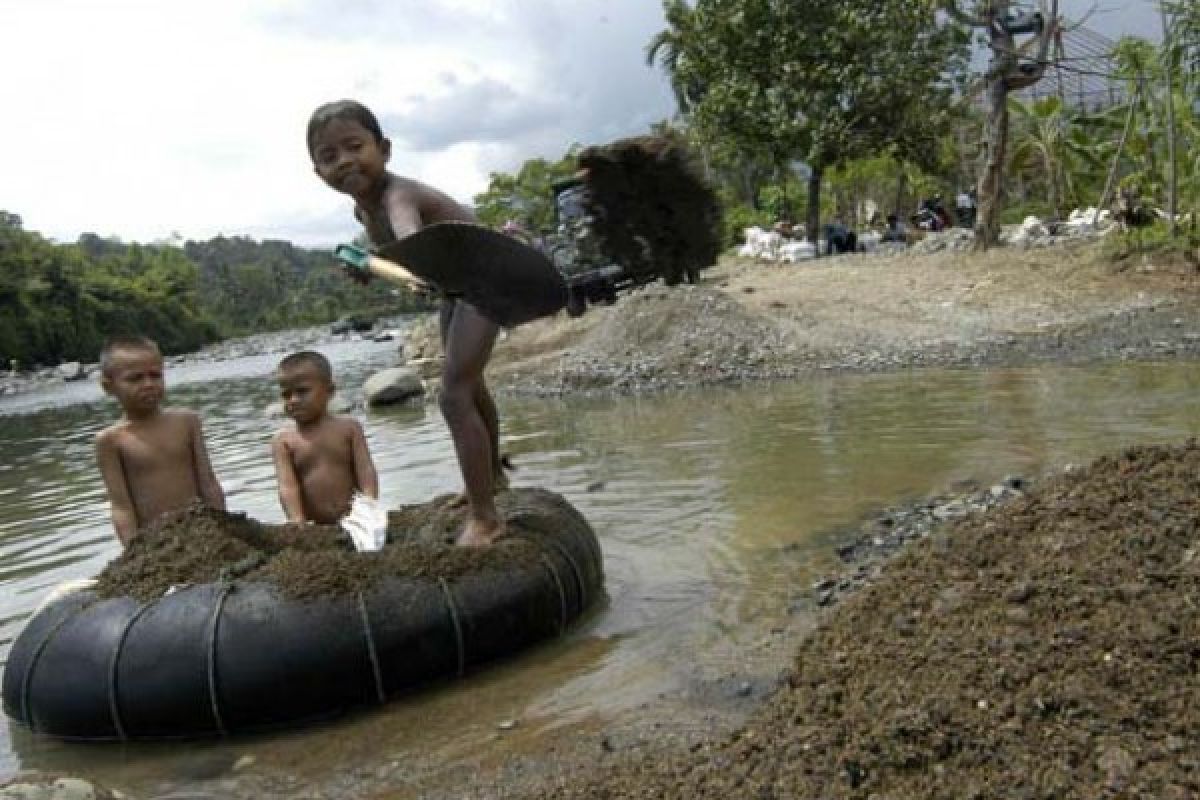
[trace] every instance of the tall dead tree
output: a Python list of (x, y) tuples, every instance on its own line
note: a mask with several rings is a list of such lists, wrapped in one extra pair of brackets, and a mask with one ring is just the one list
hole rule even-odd
[[(986, 107), (986, 158), (977, 188), (978, 208), (975, 231), (976, 249), (986, 249), (997, 242), (999, 231), (998, 221), (1004, 189), (1004, 174), (1009, 132), (1008, 93), (1032, 86), (1042, 79), (1049, 63), (1048, 57), (1059, 28), (1058, 0), (1039, 0), (1039, 11), (1018, 10), (1016, 0), (943, 0), (942, 8), (961, 24), (986, 31), (991, 52), (987, 70), (982, 78)], [(1033, 36), (1019, 45), (1017, 36)]]

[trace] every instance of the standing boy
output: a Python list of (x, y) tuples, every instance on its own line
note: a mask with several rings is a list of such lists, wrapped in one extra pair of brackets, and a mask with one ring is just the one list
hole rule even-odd
[(146, 337), (115, 337), (106, 343), (101, 353), (102, 387), (117, 400), (124, 412), (121, 420), (96, 435), (96, 457), (110, 503), (114, 529), (123, 546), (130, 543), (138, 529), (168, 512), (184, 508), (198, 499), (214, 509), (225, 509), (225, 497), (211, 466), (198, 414), (187, 409), (161, 409), (165, 391), (162, 356), (156, 343)]
[(327, 407), (335, 391), (330, 363), (322, 354), (312, 351), (301, 351), (288, 356), (280, 362), (277, 375), (286, 414), (295, 421), (295, 427), (279, 431), (273, 439), (272, 448), (281, 504), (289, 522), (337, 523), (349, 511), (356, 491), (378, 500), (378, 480), (361, 425), (355, 419), (330, 415)]
[[(475, 215), (442, 192), (420, 182), (388, 172), (390, 145), (373, 113), (357, 101), (345, 100), (323, 105), (312, 114), (307, 129), (307, 146), (317, 175), (332, 188), (355, 199), (355, 216), (363, 225), (371, 242), (378, 246), (409, 235), (430, 224), (449, 221), (476, 222)], [(484, 373), (499, 327), (462, 298), (444, 297), (442, 304), (440, 326), (445, 357), (440, 405), (451, 434), (464, 481), (469, 517), (457, 540), (460, 545), (485, 546), (496, 540), (504, 532), (504, 521), (497, 512), (493, 495), (503, 474), (498, 445), (497, 409), (484, 381)]]

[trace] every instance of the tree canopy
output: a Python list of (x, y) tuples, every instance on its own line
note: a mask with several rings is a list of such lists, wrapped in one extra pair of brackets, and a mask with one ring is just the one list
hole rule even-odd
[(188, 351), (227, 336), (326, 322), (348, 312), (392, 313), (421, 307), (417, 298), (381, 285), (362, 287), (341, 276), (331, 253), (299, 249), (285, 242), (220, 237), (206, 242), (188, 242), (182, 247), (132, 244), (83, 233), (75, 244), (59, 244), (24, 229), (19, 215), (0, 211), (0, 358), (6, 366), (13, 358), (23, 365), (95, 360), (105, 338), (115, 334), (138, 334), (153, 337), (167, 354)]
[(791, 0), (699, 0), (691, 6), (677, 0), (666, 0), (664, 7), (669, 28), (651, 42), (649, 52), (667, 70), (678, 95), (686, 97), (688, 118), (703, 137), (767, 159), (781, 171), (798, 159), (810, 166), (809, 234), (815, 236), (822, 173), (851, 159), (886, 152), (905, 158), (929, 161), (953, 112), (953, 77), (964, 68), (968, 40), (965, 29), (937, 13), (937, 4), (926, 0), (848, 0), (836, 3), (795, 2)]

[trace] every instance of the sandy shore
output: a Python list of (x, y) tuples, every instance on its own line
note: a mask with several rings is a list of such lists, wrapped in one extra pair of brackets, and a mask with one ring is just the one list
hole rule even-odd
[[(929, 255), (847, 256), (793, 265), (777, 265), (729, 257), (704, 274), (702, 285), (670, 288), (654, 285), (622, 296), (615, 306), (590, 308), (582, 318), (554, 317), (513, 330), (497, 346), (490, 373), (491, 381), (503, 390), (521, 393), (554, 394), (592, 390), (634, 392), (722, 382), (792, 378), (816, 371), (880, 371), (927, 366), (953, 367), (1196, 358), (1200, 353), (1200, 286), (1195, 267), (1182, 263), (1160, 263), (1138, 256), (1115, 263), (1103, 257), (1099, 243), (1083, 241), (1040, 250), (998, 249), (985, 254), (946, 252)], [(437, 349), (428, 324), (409, 350), (418, 356)]]

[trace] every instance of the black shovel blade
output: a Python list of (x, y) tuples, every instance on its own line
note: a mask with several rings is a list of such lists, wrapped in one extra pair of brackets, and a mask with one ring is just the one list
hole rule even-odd
[(413, 273), (449, 294), (458, 295), (500, 326), (510, 327), (553, 314), (566, 305), (567, 289), (561, 274), (543, 254), (511, 237), (476, 224), (453, 222), (431, 224), (412, 235), (375, 249), (378, 255), (405, 267)]

